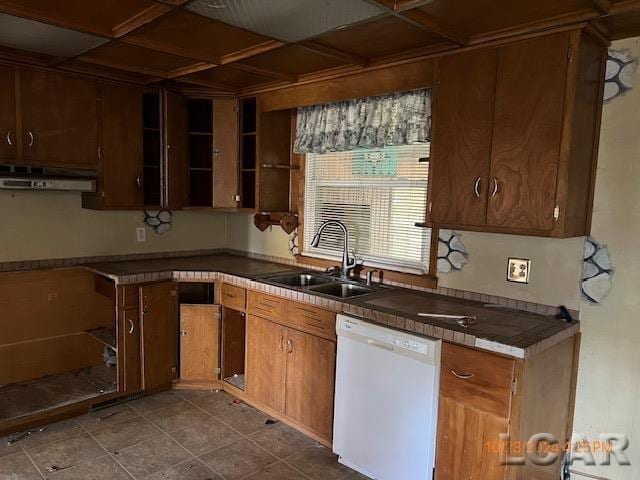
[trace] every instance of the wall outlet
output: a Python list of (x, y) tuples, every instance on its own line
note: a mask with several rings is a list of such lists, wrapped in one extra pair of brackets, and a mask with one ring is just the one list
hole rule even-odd
[(531, 264), (531, 260), (527, 259), (513, 258), (508, 258), (508, 265), (507, 280), (511, 282), (521, 283), (528, 284), (529, 282)]
[(136, 229), (136, 241), (139, 242), (146, 242), (146, 228), (144, 227), (139, 227), (137, 228)]

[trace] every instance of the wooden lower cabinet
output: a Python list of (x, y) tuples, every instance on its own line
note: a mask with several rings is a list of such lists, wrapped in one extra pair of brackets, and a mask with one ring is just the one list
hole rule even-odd
[(324, 438), (330, 439), (332, 435), (335, 375), (336, 345), (331, 341), (289, 328), (287, 334), (286, 408), (286, 415), (298, 423), (304, 425)]
[[(541, 433), (551, 434), (561, 447), (568, 441), (572, 431), (573, 403), (579, 335), (567, 339), (552, 347), (525, 359), (517, 359), (444, 342), (442, 352), (435, 474), (435, 480), (554, 480), (560, 477), (561, 461), (560, 455), (551, 465), (541, 465), (535, 462), (530, 452), (524, 453), (524, 462), (520, 464), (506, 465), (508, 450), (514, 446), (513, 457), (520, 457), (522, 453), (519, 449), (528, 443), (534, 435)], [(542, 451), (540, 456), (545, 457), (548, 452)]]
[(143, 388), (148, 391), (165, 388), (171, 385), (176, 378), (177, 368), (177, 339), (178, 325), (176, 284), (172, 282), (154, 284), (140, 286), (140, 297), (142, 316), (142, 352), (143, 374)]
[(331, 441), (332, 435), (336, 347), (335, 342), (253, 315), (249, 315), (247, 327), (247, 393), (251, 399), (280, 413), (293, 422), (327, 442)]
[(219, 362), (220, 328), (221, 309), (220, 305), (200, 304), (181, 304), (180, 309), (180, 377), (181, 381), (200, 382), (215, 382), (219, 376)]
[(141, 332), (138, 307), (124, 309), (119, 316), (119, 328), (121, 333), (119, 333), (120, 344), (118, 348), (119, 354), (119, 361), (123, 364), (120, 370), (121, 374), (121, 378), (119, 381), (119, 389), (121, 393), (134, 393), (142, 390), (141, 344)]
[(436, 463), (436, 480), (469, 480), (473, 479), (492, 480), (505, 479), (506, 467), (502, 462), (504, 456), (494, 452), (493, 447), (500, 444), (500, 434), (508, 433), (509, 427), (509, 420), (474, 408), (464, 403), (464, 398), (459, 401), (441, 396), (439, 402), (438, 437)]
[(285, 389), (287, 369), (287, 359), (284, 348), (287, 335), (287, 328), (265, 319), (251, 315), (249, 315), (247, 329), (247, 365), (246, 374), (248, 395), (257, 401), (281, 413), (285, 413)]

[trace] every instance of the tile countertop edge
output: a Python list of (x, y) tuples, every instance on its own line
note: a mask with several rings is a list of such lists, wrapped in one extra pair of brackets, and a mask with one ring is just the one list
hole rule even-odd
[(425, 322), (420, 322), (398, 315), (393, 315), (371, 307), (365, 308), (356, 304), (329, 299), (325, 297), (266, 283), (261, 278), (215, 271), (172, 270), (143, 273), (118, 275), (102, 271), (98, 268), (90, 266), (82, 266), (86, 269), (110, 279), (120, 285), (169, 280), (221, 281), (235, 285), (287, 298), (294, 301), (306, 303), (348, 315), (352, 315), (383, 326), (425, 337), (437, 338), (448, 342), (523, 359), (529, 358), (577, 334), (580, 330), (580, 323), (576, 322), (572, 325), (524, 348), (509, 345)]

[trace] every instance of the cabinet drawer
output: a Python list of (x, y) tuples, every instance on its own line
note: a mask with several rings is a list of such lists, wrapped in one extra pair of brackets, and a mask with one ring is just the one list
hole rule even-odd
[(248, 297), (248, 309), (251, 314), (276, 321), (281, 322), (285, 319), (287, 300), (283, 298), (275, 297), (254, 291), (250, 291)]
[(227, 284), (223, 284), (221, 290), (221, 302), (224, 306), (235, 309), (240, 310), (244, 310), (246, 307), (246, 290), (243, 288)]
[(336, 314), (333, 312), (305, 304), (289, 302), (288, 317), (290, 323), (310, 333), (332, 339), (336, 338), (335, 330)]
[(121, 304), (122, 308), (136, 308), (139, 304), (139, 285), (126, 285), (122, 287), (121, 293), (122, 291)]
[(451, 398), (474, 408), (503, 417), (508, 418), (509, 414), (514, 365), (514, 360), (483, 352), (451, 344), (444, 342), (442, 352), (441, 382), (440, 391), (441, 395)]

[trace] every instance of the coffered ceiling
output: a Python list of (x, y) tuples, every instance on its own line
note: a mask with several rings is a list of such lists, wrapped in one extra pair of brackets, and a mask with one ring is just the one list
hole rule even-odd
[(458, 48), (525, 32), (590, 21), (604, 36), (612, 38), (640, 35), (640, 0), (222, 0), (112, 0), (108, 2), (88, 2), (84, 0), (0, 0), (0, 58), (141, 83), (171, 82), (177, 85), (240, 94)]

